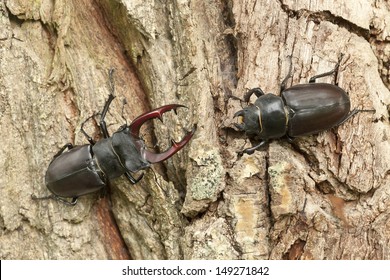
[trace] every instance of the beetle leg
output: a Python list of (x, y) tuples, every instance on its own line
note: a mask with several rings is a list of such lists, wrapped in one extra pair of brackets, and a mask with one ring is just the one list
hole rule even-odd
[(287, 133), (286, 135), (287, 140), (289, 143), (293, 143), (295, 139), (295, 137), (289, 136)]
[(280, 93), (281, 93), (285, 90), (287, 81), (288, 81), (288, 79), (292, 77), (292, 58), (290, 54), (288, 57), (290, 61), (289, 71), (285, 78), (283, 80), (280, 86)]
[(255, 97), (259, 97), (263, 95), (264, 95), (264, 93), (261, 88), (257, 87), (258, 88), (254, 88), (246, 92), (244, 96), (244, 101), (247, 103), (249, 103), (250, 97), (254, 94), (257, 96)]
[(92, 115), (85, 120), (81, 125), (80, 131), (82, 132), (87, 139), (90, 144), (93, 145), (95, 144), (95, 142), (91, 136), (87, 134), (87, 133), (84, 129), (84, 127), (85, 123), (89, 121), (92, 118), (96, 116), (101, 113), (96, 113)]
[(78, 197), (73, 197), (71, 201), (69, 201), (64, 198), (57, 196), (54, 195), (50, 198), (52, 198), (63, 203), (67, 205), (72, 206), (76, 205), (78, 200)]
[(144, 174), (143, 172), (138, 178), (134, 178), (129, 172), (126, 172), (125, 175), (128, 180), (133, 184), (135, 184), (141, 180), (143, 178)]
[(239, 156), (241, 156), (245, 153), (248, 154), (252, 154), (258, 149), (264, 145), (269, 141), (266, 140), (261, 141), (259, 144), (258, 144), (250, 148), (244, 149), (243, 151), (239, 152), (238, 153)]
[(108, 132), (105, 120), (104, 120), (107, 113), (109, 109), (109, 107), (111, 103), (115, 97), (114, 94), (115, 90), (115, 86), (113, 78), (114, 69), (112, 67), (109, 71), (109, 89), (110, 93), (108, 98), (103, 109), (102, 114), (101, 112), (100, 127), (104, 138), (108, 138), (110, 137)]
[(110, 94), (107, 101), (106, 102), (101, 115), (100, 124), (99, 122), (100, 126), (104, 138), (108, 138), (110, 137), (108, 132), (107, 127), (105, 120), (104, 120), (107, 113), (110, 105), (113, 100), (115, 97), (111, 92)]
[(330, 76), (337, 72), (339, 65), (340, 64), (336, 64), (336, 66), (333, 70), (320, 74), (314, 76), (309, 79), (309, 83), (315, 83), (316, 81), (316, 79), (328, 76)]
[(74, 146), (70, 143), (68, 143), (64, 145), (57, 153), (57, 154), (54, 155), (53, 159), (59, 156), (63, 153), (66, 148), (68, 148), (68, 150), (72, 149), (73, 147)]
[(65, 204), (72, 206), (76, 205), (78, 200), (78, 197), (73, 197), (71, 202), (67, 201), (68, 200), (63, 199), (60, 197), (56, 197), (56, 199), (64, 203)]
[(36, 196), (32, 194), (31, 197), (31, 199), (35, 200), (39, 200), (54, 199), (63, 203), (67, 205), (73, 206), (77, 204), (78, 197), (74, 197), (73, 196), (72, 201), (69, 201), (64, 198), (57, 196), (53, 194), (49, 195), (50, 196), (40, 197), (36, 197)]
[[(107, 127), (105, 120), (105, 117), (109, 109), (109, 107), (111, 103), (115, 97), (114, 95), (115, 87), (113, 79), (113, 75), (114, 69), (111, 68), (109, 71), (109, 89), (110, 93), (108, 98), (104, 106), (103, 110), (101, 114), (100, 123), (99, 121), (100, 128), (104, 138), (108, 138), (110, 137), (108, 132)], [(94, 146), (95, 142), (92, 138), (92, 137), (87, 134), (83, 127), (84, 127), (85, 123), (91, 119), (92, 118), (100, 114), (101, 113), (96, 113), (86, 119), (81, 125), (81, 131), (85, 136), (90, 144)], [(123, 113), (123, 108), (122, 110), (122, 115)]]
[(348, 112), (350, 113), (346, 116), (347, 117), (335, 126), (339, 126), (341, 125), (350, 119), (355, 115), (361, 112), (371, 112), (375, 113), (377, 111), (374, 109), (356, 109), (356, 108), (350, 112)]
[(345, 54), (340, 54), (338, 61), (333, 70), (320, 74), (314, 76), (309, 79), (309, 83), (315, 83), (316, 81), (316, 79), (328, 76), (330, 76), (336, 73), (335, 80), (335, 85), (336, 83), (338, 70), (342, 59), (344, 55)]

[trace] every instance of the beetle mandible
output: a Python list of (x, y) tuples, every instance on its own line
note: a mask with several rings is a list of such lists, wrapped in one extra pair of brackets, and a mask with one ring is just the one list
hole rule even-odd
[(100, 128), (104, 138), (96, 142), (85, 132), (83, 126), (92, 116), (83, 122), (81, 126), (81, 132), (87, 137), (89, 144), (74, 146), (70, 143), (63, 146), (50, 163), (45, 176), (45, 184), (52, 194), (45, 197), (35, 197), (33, 194), (33, 199), (49, 199), (53, 198), (70, 205), (75, 205), (79, 196), (92, 193), (107, 187), (109, 180), (120, 176), (124, 174), (133, 185), (143, 178), (143, 174), (137, 178), (132, 177), (132, 173), (148, 168), (151, 164), (164, 161), (173, 155), (181, 149), (190, 141), (196, 130), (196, 126), (193, 127), (192, 131), (188, 132), (181, 141), (177, 142), (171, 139), (172, 145), (165, 152), (159, 153), (154, 153), (147, 150), (144, 140), (139, 136), (141, 126), (147, 121), (156, 118), (162, 120), (163, 113), (181, 108), (186, 108), (185, 106), (177, 104), (166, 105), (143, 114), (139, 116), (129, 125), (122, 125), (111, 137), (106, 127), (105, 117), (114, 98), (113, 69), (110, 69), (109, 76), (110, 94), (101, 114), (100, 124)]
[[(328, 72), (314, 76), (310, 79), (308, 84), (299, 84), (286, 88), (286, 82), (291, 76), (292, 67), (290, 62), (289, 73), (283, 81), (280, 88), (280, 97), (271, 93), (265, 94), (261, 88), (254, 88), (248, 91), (244, 96), (244, 101), (249, 105), (242, 110), (235, 113), (234, 117), (239, 117), (239, 123), (234, 125), (241, 131), (243, 131), (249, 136), (261, 141), (252, 147), (246, 149), (239, 153), (241, 155), (244, 153), (251, 154), (265, 144), (271, 139), (279, 138), (286, 136), (290, 141), (295, 137), (313, 134), (341, 125), (356, 114), (360, 112), (375, 112), (375, 110), (354, 109), (350, 112), (350, 98), (344, 90), (336, 85), (325, 83), (316, 83), (316, 79), (336, 74), (337, 78), (338, 69), (343, 56), (341, 55), (334, 69)], [(249, 104), (250, 97), (255, 94), (257, 98), (254, 104)]]

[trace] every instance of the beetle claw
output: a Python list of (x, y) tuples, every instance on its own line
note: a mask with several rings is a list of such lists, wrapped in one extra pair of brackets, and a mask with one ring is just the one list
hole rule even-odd
[(133, 136), (139, 137), (139, 134), (141, 126), (147, 121), (154, 118), (158, 118), (162, 123), (163, 121), (163, 117), (162, 119), (163, 114), (173, 109), (176, 113), (177, 108), (178, 108), (182, 107), (187, 108), (186, 106), (178, 104), (170, 104), (165, 106), (164, 106), (143, 114), (138, 117), (133, 121), (129, 127), (130, 127), (130, 131)]
[(146, 150), (145, 151), (145, 158), (151, 163), (155, 163), (163, 161), (167, 159), (183, 148), (190, 140), (194, 134), (196, 130), (196, 126), (194, 126), (192, 130), (192, 131), (186, 133), (186, 134), (182, 140), (178, 142), (171, 140), (171, 147), (166, 150), (165, 152), (159, 153), (154, 153), (150, 151)]
[[(132, 135), (139, 138), (140, 128), (145, 122), (154, 118), (158, 118), (163, 122), (162, 118), (163, 114), (171, 110), (173, 110), (176, 115), (177, 113), (177, 108), (187, 108), (186, 106), (178, 104), (171, 104), (164, 106), (143, 114), (134, 120), (129, 127)], [(191, 131), (186, 133), (186, 134), (182, 140), (178, 142), (171, 140), (171, 147), (164, 152), (160, 153), (154, 153), (145, 149), (145, 159), (151, 163), (155, 163), (163, 161), (167, 159), (183, 148), (190, 140), (194, 134), (196, 130), (196, 126), (195, 125)]]

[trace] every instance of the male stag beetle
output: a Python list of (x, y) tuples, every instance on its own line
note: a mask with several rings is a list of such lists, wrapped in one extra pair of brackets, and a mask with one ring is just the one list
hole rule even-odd
[(350, 99), (346, 92), (336, 85), (325, 83), (315, 83), (316, 79), (332, 75), (336, 73), (336, 79), (338, 70), (342, 58), (342, 54), (334, 69), (328, 72), (314, 76), (310, 79), (308, 84), (300, 84), (292, 86), (286, 89), (286, 82), (291, 76), (292, 67), (290, 63), (289, 73), (283, 81), (280, 88), (280, 97), (270, 93), (266, 94), (259, 88), (255, 88), (248, 91), (244, 96), (244, 101), (248, 104), (251, 96), (255, 94), (257, 98), (254, 104), (250, 104), (245, 108), (237, 112), (233, 117), (239, 117), (239, 123), (234, 125), (241, 131), (244, 131), (247, 135), (261, 141), (260, 143), (239, 153), (241, 155), (244, 153), (250, 154), (268, 142), (269, 139), (279, 138), (286, 135), (290, 141), (294, 137), (313, 134), (338, 126), (342, 124), (359, 112), (375, 112), (375, 110), (369, 110), (355, 109), (350, 112)]
[[(171, 110), (175, 110), (186, 106), (176, 104), (172, 104), (164, 106), (143, 114), (138, 117), (129, 125), (122, 125), (111, 137), (106, 127), (105, 117), (111, 103), (114, 98), (113, 70), (111, 68), (109, 75), (110, 94), (101, 114), (100, 124), (100, 128), (104, 138), (96, 142), (85, 132), (83, 126), (94, 115), (90, 117), (82, 123), (81, 128), (82, 133), (87, 137), (89, 144), (78, 146), (74, 146), (69, 143), (63, 146), (50, 163), (45, 176), (46, 187), (53, 193), (49, 196), (37, 198), (33, 195), (33, 199), (48, 199), (53, 198), (70, 205), (76, 205), (78, 197), (98, 191), (107, 186), (110, 179), (116, 178), (124, 174), (133, 185), (143, 178), (143, 174), (135, 180), (131, 173), (148, 168), (151, 164), (164, 161), (173, 155), (185, 146), (190, 140), (194, 134), (196, 127), (193, 128), (191, 132), (187, 132), (185, 136), (181, 141), (177, 143), (171, 139), (172, 146), (162, 153), (154, 153), (146, 149), (145, 142), (139, 136), (141, 126), (147, 121), (156, 118), (162, 119), (163, 114)], [(72, 198), (71, 202), (66, 198)]]

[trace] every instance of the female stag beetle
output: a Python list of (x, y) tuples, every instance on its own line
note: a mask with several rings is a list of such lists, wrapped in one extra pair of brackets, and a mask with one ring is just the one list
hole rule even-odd
[(290, 141), (294, 137), (313, 134), (338, 126), (342, 124), (359, 112), (375, 112), (375, 110), (367, 110), (355, 109), (350, 112), (350, 101), (349, 97), (345, 91), (336, 85), (325, 83), (315, 83), (316, 79), (332, 75), (337, 74), (342, 56), (341, 57), (333, 70), (325, 73), (314, 76), (310, 79), (308, 84), (300, 84), (292, 86), (286, 89), (286, 82), (291, 76), (291, 63), (289, 73), (282, 83), (279, 96), (270, 93), (266, 94), (259, 88), (255, 88), (248, 91), (244, 96), (244, 101), (248, 103), (251, 96), (254, 94), (258, 97), (254, 104), (250, 104), (245, 108), (237, 112), (233, 117), (239, 117), (239, 123), (234, 125), (240, 130), (260, 141), (260, 143), (239, 153), (241, 155), (244, 153), (250, 154), (268, 142), (269, 139), (279, 138), (286, 135)]
[[(172, 146), (162, 153), (154, 153), (146, 149), (145, 143), (139, 136), (141, 126), (147, 121), (156, 118), (162, 119), (163, 114), (171, 110), (175, 110), (186, 106), (176, 104), (172, 104), (164, 106), (143, 114), (138, 117), (129, 125), (122, 125), (110, 138), (104, 118), (114, 97), (114, 86), (112, 76), (113, 70), (111, 69), (109, 74), (110, 94), (101, 114), (100, 124), (100, 128), (104, 138), (96, 142), (84, 131), (83, 126), (92, 116), (83, 122), (81, 128), (82, 133), (86, 136), (90, 144), (75, 146), (69, 143), (63, 146), (50, 163), (45, 176), (46, 187), (53, 193), (49, 196), (37, 198), (33, 195), (33, 199), (46, 199), (53, 198), (70, 205), (75, 205), (79, 196), (89, 194), (100, 190), (108, 185), (109, 180), (121, 176), (123, 173), (133, 185), (143, 178), (143, 174), (136, 180), (131, 173), (148, 168), (151, 164), (164, 161), (173, 155), (185, 146), (190, 140), (194, 134), (196, 128), (194, 127), (191, 132), (187, 132), (184, 138), (177, 143), (171, 139)], [(73, 198), (69, 202), (67, 198)]]

